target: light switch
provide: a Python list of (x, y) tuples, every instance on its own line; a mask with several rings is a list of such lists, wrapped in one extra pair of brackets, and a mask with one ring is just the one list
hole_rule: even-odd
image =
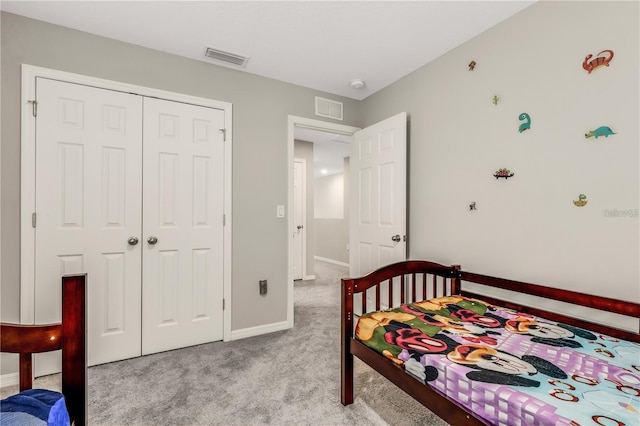
[(285, 206), (283, 205), (277, 205), (277, 218), (284, 218), (285, 216)]

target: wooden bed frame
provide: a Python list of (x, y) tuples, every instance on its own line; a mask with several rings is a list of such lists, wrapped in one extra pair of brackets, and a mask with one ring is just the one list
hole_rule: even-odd
[[(341, 403), (346, 406), (354, 402), (354, 355), (444, 420), (451, 424), (480, 425), (486, 423), (439, 392), (413, 378), (389, 360), (354, 338), (355, 315), (354, 308), (354, 295), (359, 293), (368, 295), (361, 299), (362, 313), (395, 307), (403, 303), (409, 303), (430, 298), (456, 294), (472, 298), (477, 298), (497, 305), (620, 338), (640, 343), (640, 333), (631, 332), (554, 312), (546, 311), (540, 308), (494, 297), (489, 297), (470, 291), (464, 283), (473, 283), (563, 302), (640, 319), (640, 304), (570, 291), (461, 271), (460, 265), (447, 266), (432, 262), (412, 260), (388, 265), (360, 278), (342, 279), (341, 350)], [(368, 308), (367, 299), (374, 300), (375, 306)]]
[(62, 276), (62, 323), (44, 325), (0, 324), (0, 348), (1, 352), (18, 353), (20, 366), (19, 379), (20, 391), (32, 388), (32, 354), (58, 350), (62, 349), (62, 392), (71, 421), (77, 426), (83, 426), (87, 424), (87, 373), (86, 340), (86, 274)]

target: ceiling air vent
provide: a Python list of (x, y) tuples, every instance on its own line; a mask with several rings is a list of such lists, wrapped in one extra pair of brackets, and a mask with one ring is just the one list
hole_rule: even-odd
[(205, 57), (218, 61), (224, 62), (228, 64), (232, 64), (237, 66), (244, 67), (248, 61), (249, 57), (232, 53), (209, 47), (207, 47), (204, 54)]
[(343, 120), (343, 103), (319, 97), (315, 97), (315, 115), (323, 117), (330, 118), (338, 120)]

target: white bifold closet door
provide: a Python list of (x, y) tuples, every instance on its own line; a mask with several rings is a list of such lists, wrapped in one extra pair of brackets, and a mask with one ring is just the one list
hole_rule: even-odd
[[(41, 323), (60, 321), (60, 275), (85, 271), (88, 275), (88, 358), (91, 365), (222, 339), (223, 194), (224, 150), (223, 141), (224, 111), (47, 79), (37, 78), (36, 154), (35, 321)], [(58, 370), (59, 357), (39, 356), (36, 362), (36, 375)]]
[(146, 354), (223, 339), (223, 208), (224, 152), (224, 111), (150, 98), (144, 98), (144, 187), (143, 230), (145, 235), (143, 255), (143, 288), (142, 353)]

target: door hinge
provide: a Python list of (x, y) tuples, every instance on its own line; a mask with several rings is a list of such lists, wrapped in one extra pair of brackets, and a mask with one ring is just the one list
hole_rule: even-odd
[(223, 297), (222, 302), (223, 302), (222, 305), (222, 309), (225, 310), (225, 300)]
[(223, 129), (219, 129), (219, 131), (223, 133), (223, 141), (226, 142), (226, 130), (224, 127)]
[(223, 221), (223, 226), (227, 225), (226, 224), (226, 214), (223, 214), (223, 219), (222, 223)]
[(36, 214), (34, 211), (32, 214), (32, 227), (35, 228), (36, 226)]
[(34, 117), (37, 117), (37, 101), (35, 100), (29, 100), (28, 103), (30, 103), (32, 106), (32, 113)]

